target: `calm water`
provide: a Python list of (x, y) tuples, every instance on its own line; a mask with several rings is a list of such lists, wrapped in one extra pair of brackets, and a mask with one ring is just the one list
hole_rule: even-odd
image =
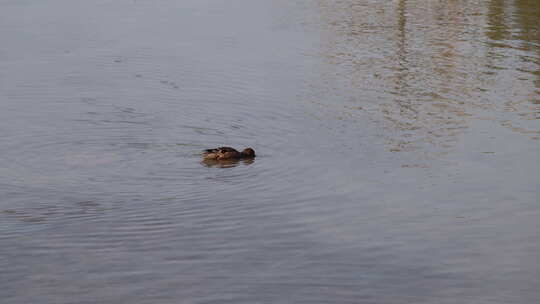
[[(0, 0), (0, 298), (2, 303), (270, 303), (536, 303), (540, 301), (540, 2), (523, 0), (398, 0), (394, 1), (304, 0), (289, 1), (237, 0), (129, 0)], [(218, 146), (253, 147), (259, 155), (253, 163), (201, 164), (199, 150)]]

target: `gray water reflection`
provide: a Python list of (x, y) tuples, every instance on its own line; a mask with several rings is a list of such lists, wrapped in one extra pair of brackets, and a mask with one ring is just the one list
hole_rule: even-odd
[[(7, 303), (482, 303), (538, 303), (540, 238), (538, 109), (539, 101), (539, 5), (529, 1), (369, 1), (327, 0), (309, 1), (217, 0), (112, 1), (55, 0), (51, 1), (5, 1), (0, 4), (0, 210), (0, 298)], [(255, 161), (202, 162), (200, 150), (223, 145), (238, 147), (251, 146), (258, 152)]]

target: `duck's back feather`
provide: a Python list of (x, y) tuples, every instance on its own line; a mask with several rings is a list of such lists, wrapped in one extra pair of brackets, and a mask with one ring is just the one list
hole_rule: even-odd
[(219, 148), (210, 149), (206, 149), (205, 152), (208, 153), (222, 153), (231, 152), (240, 153), (237, 150), (231, 147), (217, 147)]
[(218, 150), (220, 150), (222, 152), (238, 152), (237, 150), (231, 147), (219, 147)]

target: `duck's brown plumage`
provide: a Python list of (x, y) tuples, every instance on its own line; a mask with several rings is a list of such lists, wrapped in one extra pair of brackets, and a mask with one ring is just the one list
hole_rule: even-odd
[(255, 153), (253, 149), (247, 148), (240, 152), (233, 148), (229, 147), (220, 147), (213, 149), (208, 149), (203, 152), (204, 159), (213, 159), (217, 160), (234, 159), (251, 158), (255, 157)]

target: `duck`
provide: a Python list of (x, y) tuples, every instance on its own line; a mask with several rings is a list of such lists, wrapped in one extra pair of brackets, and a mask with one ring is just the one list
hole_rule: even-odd
[(242, 159), (249, 159), (255, 157), (255, 151), (251, 148), (246, 148), (240, 152), (234, 148), (228, 147), (220, 147), (213, 149), (208, 149), (204, 150), (203, 155), (204, 160), (221, 160)]

